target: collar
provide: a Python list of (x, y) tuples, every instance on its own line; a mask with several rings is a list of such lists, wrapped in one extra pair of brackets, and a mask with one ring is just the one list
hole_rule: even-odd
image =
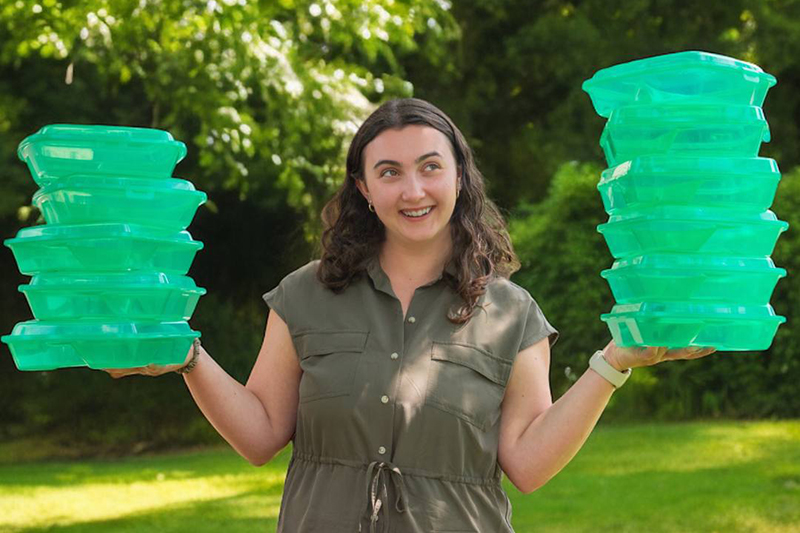
[[(391, 289), (391, 284), (389, 279), (381, 265), (377, 254), (369, 258), (366, 269), (376, 288), (393, 295)], [(444, 276), (445, 271), (453, 277), (456, 277), (456, 268), (452, 261), (448, 261), (443, 270), (434, 280), (420, 287), (427, 287), (438, 283)]]

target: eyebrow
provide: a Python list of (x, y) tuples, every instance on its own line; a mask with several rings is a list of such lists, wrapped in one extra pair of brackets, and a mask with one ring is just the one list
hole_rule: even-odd
[[(374, 165), (373, 169), (374, 169), (383, 164), (390, 164), (403, 167), (402, 163), (392, 160), (388, 160), (384, 159), (379, 161)], [(414, 163), (418, 163), (429, 157), (434, 156), (442, 157), (437, 151), (432, 151), (421, 156), (416, 159)]]

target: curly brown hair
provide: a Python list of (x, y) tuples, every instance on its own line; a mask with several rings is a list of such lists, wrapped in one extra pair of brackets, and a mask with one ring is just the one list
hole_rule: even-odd
[(368, 205), (356, 185), (356, 180), (365, 181), (363, 155), (365, 147), (384, 130), (401, 128), (408, 125), (425, 125), (436, 129), (447, 137), (458, 167), (462, 169), (462, 188), (456, 203), (450, 226), (453, 244), (451, 260), (457, 274), (453, 277), (446, 273), (444, 278), (466, 303), (457, 310), (448, 310), (447, 317), (453, 324), (464, 324), (473, 316), (477, 303), (493, 276), (508, 278), (521, 267), (514, 251), (505, 221), (497, 206), (486, 196), (483, 176), (475, 164), (473, 154), (462, 133), (445, 113), (427, 101), (415, 98), (403, 98), (386, 101), (368, 117), (357, 131), (349, 147), (346, 164), (347, 176), (340, 188), (322, 210), (321, 263), (316, 275), (319, 281), (336, 293), (340, 293), (356, 278), (363, 275), (370, 259), (377, 256), (385, 239), (385, 228), (378, 218), (368, 210)]

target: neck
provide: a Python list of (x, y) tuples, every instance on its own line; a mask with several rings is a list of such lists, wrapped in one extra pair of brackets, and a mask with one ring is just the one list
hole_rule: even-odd
[(382, 268), (391, 279), (412, 283), (423, 283), (437, 278), (444, 268), (451, 255), (452, 243), (449, 235), (447, 235), (447, 241), (444, 245), (440, 243), (433, 243), (427, 246), (410, 246), (399, 243), (384, 242), (379, 257)]

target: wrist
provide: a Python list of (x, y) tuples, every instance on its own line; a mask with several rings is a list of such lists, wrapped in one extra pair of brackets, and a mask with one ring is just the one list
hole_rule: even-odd
[(631, 375), (632, 370), (628, 369), (621, 371), (611, 365), (606, 358), (603, 350), (598, 350), (590, 359), (589, 364), (590, 368), (608, 381), (614, 386), (615, 390), (622, 386)]
[(199, 338), (194, 338), (192, 345), (192, 354), (188, 362), (181, 367), (175, 370), (175, 372), (184, 375), (188, 374), (193, 371), (197, 364), (199, 360), (200, 356), (200, 343)]

